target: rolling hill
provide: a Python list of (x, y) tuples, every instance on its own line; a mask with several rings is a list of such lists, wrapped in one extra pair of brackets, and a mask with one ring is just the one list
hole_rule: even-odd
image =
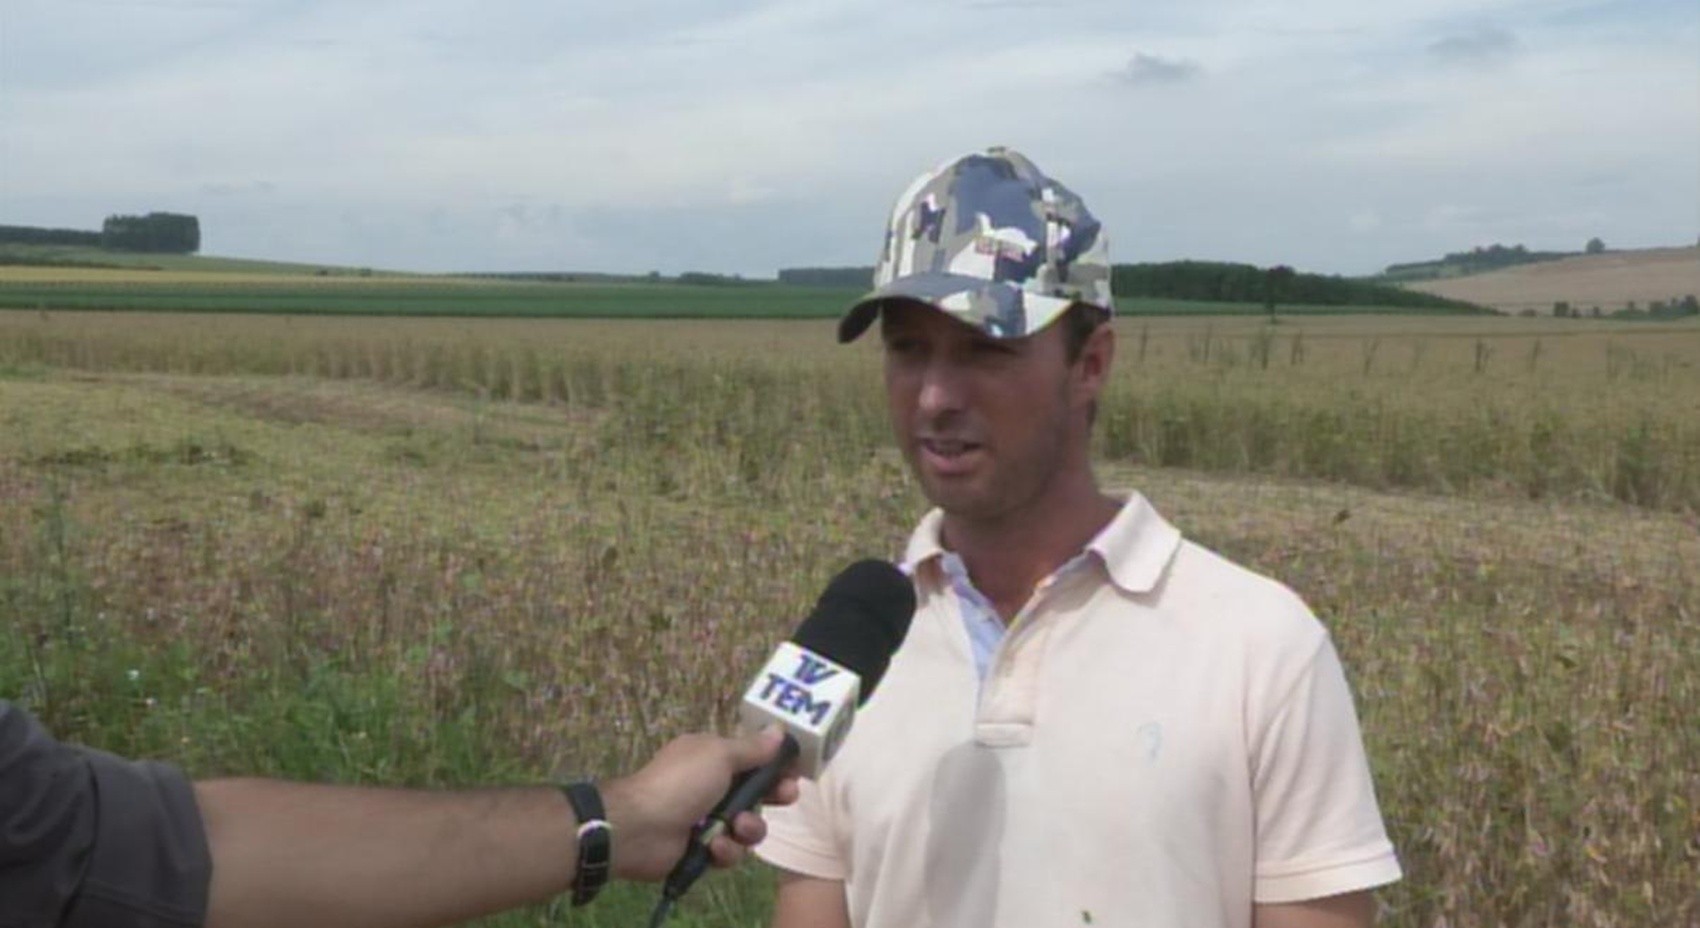
[(1654, 301), (1678, 300), (1689, 294), (1700, 295), (1700, 246), (1614, 251), (1517, 266), (1469, 276), (1408, 283), (1407, 288), (1487, 306), (1512, 315), (1527, 310), (1549, 315), (1560, 300), (1585, 313), (1597, 305), (1606, 314), (1632, 303), (1643, 309)]

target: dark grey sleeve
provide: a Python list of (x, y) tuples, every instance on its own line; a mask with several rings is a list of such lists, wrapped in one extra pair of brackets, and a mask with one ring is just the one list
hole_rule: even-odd
[(164, 764), (127, 761), (107, 753), (61, 744), (50, 737), (28, 714), (0, 700), (0, 928), (191, 928), (204, 922), (211, 864), (202, 823), (190, 784), (178, 769)]

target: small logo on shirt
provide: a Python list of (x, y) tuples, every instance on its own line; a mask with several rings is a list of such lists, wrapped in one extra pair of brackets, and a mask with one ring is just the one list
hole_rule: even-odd
[(1156, 722), (1146, 722), (1138, 728), (1135, 735), (1135, 740), (1141, 754), (1147, 763), (1153, 763), (1158, 760), (1162, 746), (1162, 726)]

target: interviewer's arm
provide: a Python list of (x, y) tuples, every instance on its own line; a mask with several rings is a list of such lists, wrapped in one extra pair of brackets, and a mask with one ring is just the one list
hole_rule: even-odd
[[(297, 926), (391, 928), (443, 925), (550, 898), (569, 888), (575, 872), (577, 820), (561, 792), (549, 787), (436, 793), (410, 790), (338, 787), (256, 780), (200, 782), (194, 787), (214, 860), (207, 928), (293, 928)], [(658, 879), (670, 869), (686, 843), (691, 824), (700, 820), (724, 792), (736, 772), (764, 763), (777, 749), (777, 734), (734, 741), (691, 735), (668, 744), (642, 771), (602, 786), (609, 821), (613, 824), (614, 876), (621, 879)], [(742, 846), (725, 836), (712, 847), (717, 864), (730, 864), (743, 855)], [(760, 839), (764, 825), (748, 813), (737, 821), (737, 837), (748, 844)], [(779, 802), (795, 798), (795, 782), (782, 785)]]
[(788, 871), (781, 871), (771, 928), (851, 928), (845, 892), (845, 884), (839, 880), (829, 880), (806, 876)]
[(1256, 905), (1254, 909), (1254, 928), (1370, 928), (1375, 920), (1375, 903), (1372, 893), (1367, 890), (1300, 902)]

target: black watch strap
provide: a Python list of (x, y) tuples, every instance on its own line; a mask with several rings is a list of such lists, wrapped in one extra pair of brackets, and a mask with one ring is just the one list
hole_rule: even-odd
[(572, 807), (579, 823), (577, 831), (577, 863), (572, 889), (572, 904), (581, 907), (591, 901), (608, 881), (611, 870), (612, 827), (606, 819), (605, 809), (599, 792), (592, 781), (577, 781), (559, 786)]

